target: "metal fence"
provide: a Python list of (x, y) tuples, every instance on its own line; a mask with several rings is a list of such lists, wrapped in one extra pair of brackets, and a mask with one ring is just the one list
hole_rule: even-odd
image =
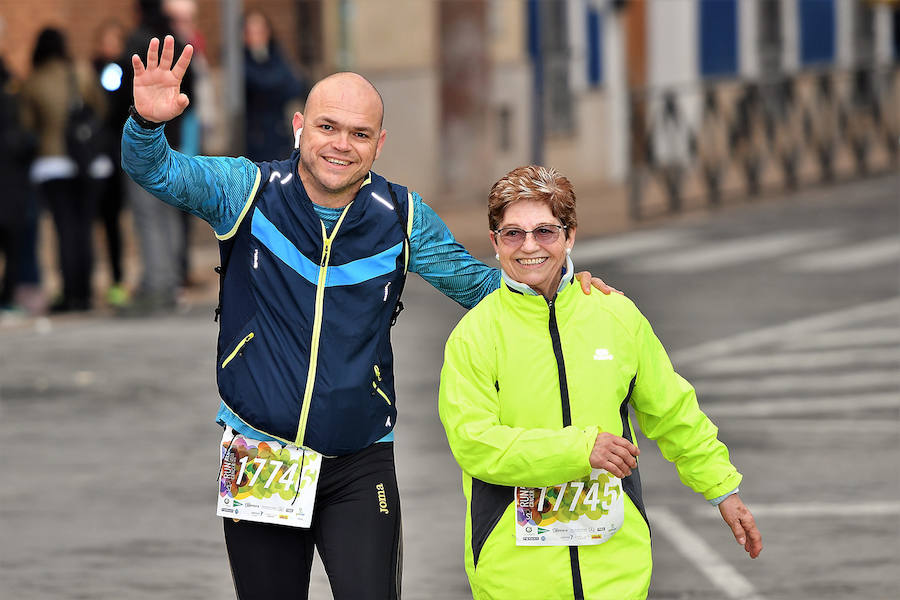
[(719, 205), (723, 202), (896, 169), (900, 147), (900, 66), (812, 72), (754, 80), (730, 80), (697, 85), (642, 89), (631, 94), (631, 133), (630, 212), (634, 220), (680, 210), (686, 206)]

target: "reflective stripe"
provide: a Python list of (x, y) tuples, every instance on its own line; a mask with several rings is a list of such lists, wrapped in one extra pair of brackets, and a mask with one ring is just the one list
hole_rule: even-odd
[(327, 234), (324, 223), (320, 221), (322, 230), (323, 244), (322, 258), (319, 268), (316, 293), (315, 311), (310, 348), (309, 366), (300, 419), (294, 445), (302, 448), (304, 440), (307, 421), (314, 387), (324, 304), (324, 293), (330, 255), (330, 247), (344, 219), (353, 203), (352, 201), (345, 208), (335, 225), (330, 238)]
[(378, 394), (381, 395), (388, 405), (392, 404), (388, 396), (379, 388), (375, 382), (372, 382), (373, 387)]
[[(251, 226), (251, 232), (259, 241), (282, 261), (310, 283), (319, 286), (320, 267), (300, 252), (293, 243), (276, 228), (258, 208), (254, 214)], [(394, 246), (377, 254), (340, 265), (331, 266), (324, 283), (324, 287), (354, 285), (392, 272), (396, 267), (396, 258), (404, 248), (404, 243), (400, 242)], [(337, 229), (337, 223), (330, 239), (326, 238), (329, 245)], [(346, 208), (338, 222), (338, 224), (346, 213)]]
[[(412, 193), (408, 191), (407, 193), (408, 197), (407, 228), (406, 241), (410, 240), (412, 235), (413, 219), (413, 209), (414, 205)], [(404, 249), (404, 274), (408, 272), (410, 249), (409, 244), (407, 244)]]
[(241, 350), (254, 336), (254, 332), (250, 332), (236, 347), (226, 358), (222, 363), (221, 367), (225, 368), (226, 366)]
[(216, 238), (223, 241), (228, 239), (235, 235), (240, 224), (245, 217), (247, 212), (251, 206), (259, 188), (261, 173), (257, 167), (255, 181), (242, 209), (232, 228), (226, 234), (222, 235), (216, 234)]

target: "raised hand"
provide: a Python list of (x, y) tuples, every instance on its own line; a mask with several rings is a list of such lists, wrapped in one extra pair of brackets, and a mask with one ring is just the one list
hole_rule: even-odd
[(178, 116), (187, 108), (189, 101), (188, 96), (180, 91), (180, 86), (193, 54), (192, 45), (186, 45), (179, 59), (173, 66), (174, 52), (174, 38), (168, 34), (164, 40), (161, 56), (159, 52), (159, 38), (152, 38), (148, 47), (146, 68), (137, 54), (132, 55), (132, 63), (134, 70), (134, 80), (133, 91), (135, 108), (140, 116), (149, 121), (156, 122), (168, 121)]

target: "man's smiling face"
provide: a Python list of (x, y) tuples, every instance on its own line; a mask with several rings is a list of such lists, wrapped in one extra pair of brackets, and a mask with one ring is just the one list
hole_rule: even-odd
[(380, 97), (368, 81), (353, 73), (341, 73), (325, 79), (315, 86), (308, 98), (304, 115), (295, 118), (295, 127), (301, 126), (299, 175), (312, 200), (325, 206), (343, 206), (352, 200), (380, 152), (386, 133), (381, 127), (383, 111)]

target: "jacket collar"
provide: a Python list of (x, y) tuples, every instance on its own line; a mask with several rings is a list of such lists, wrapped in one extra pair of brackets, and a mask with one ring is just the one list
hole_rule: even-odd
[[(535, 296), (540, 296), (541, 294), (533, 289), (529, 286), (520, 282), (513, 280), (506, 272), (501, 269), (501, 272), (503, 280), (511, 290), (524, 295)], [(565, 265), (559, 285), (557, 290), (557, 294), (561, 292), (565, 287), (571, 283), (574, 277), (574, 266), (570, 256), (566, 256), (566, 265)]]

